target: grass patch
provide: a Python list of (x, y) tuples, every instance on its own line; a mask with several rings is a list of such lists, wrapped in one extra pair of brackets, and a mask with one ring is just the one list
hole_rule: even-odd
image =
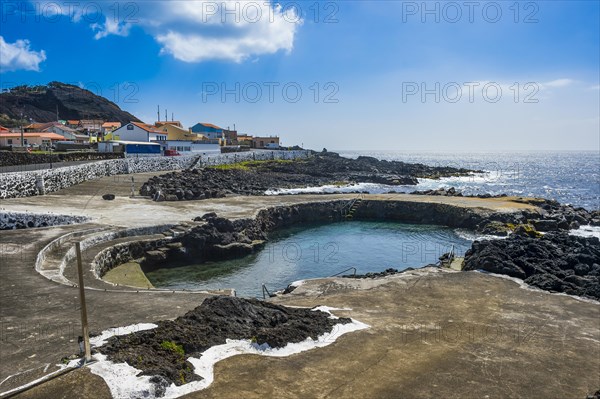
[(294, 162), (294, 160), (252, 160), (248, 161), (245, 161), (229, 164), (210, 166), (209, 168), (221, 170), (248, 170), (251, 168), (255, 168), (267, 165), (280, 164), (286, 164)]
[(148, 279), (141, 268), (140, 264), (136, 262), (129, 262), (118, 266), (108, 271), (102, 278), (104, 280), (114, 284), (147, 289), (154, 288), (152, 284)]
[(163, 349), (171, 351), (175, 353), (176, 353), (182, 357), (186, 354), (182, 346), (172, 341), (162, 341), (160, 345)]

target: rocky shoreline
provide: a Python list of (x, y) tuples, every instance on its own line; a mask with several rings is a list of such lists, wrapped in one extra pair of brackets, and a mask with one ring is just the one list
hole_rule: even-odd
[(173, 321), (157, 321), (158, 327), (150, 330), (139, 331), (125, 336), (115, 336), (108, 339), (107, 343), (96, 350), (107, 356), (108, 360), (118, 363), (124, 362), (142, 371), (142, 375), (152, 376), (150, 381), (154, 384), (156, 397), (163, 396), (166, 388), (171, 384), (180, 385), (201, 379), (194, 371), (194, 366), (186, 359), (190, 357), (201, 358), (203, 352), (213, 346), (225, 344), (227, 339), (249, 340), (258, 346), (267, 345), (272, 348), (283, 348), (289, 343), (299, 343), (311, 337), (314, 341), (322, 334), (331, 332), (335, 325), (351, 323), (349, 318), (331, 318), (329, 314), (321, 311), (302, 308), (291, 308), (257, 300), (222, 296), (216, 296), (207, 299), (199, 306)]
[(521, 279), (527, 284), (547, 291), (558, 292), (600, 300), (600, 240), (596, 237), (582, 237), (570, 235), (565, 232), (547, 233), (539, 238), (523, 234), (511, 234), (507, 239), (476, 241), (465, 255), (464, 270), (481, 270), (493, 273), (501, 274)]
[(331, 152), (317, 153), (307, 159), (292, 161), (248, 161), (224, 167), (208, 167), (171, 173), (151, 178), (140, 188), (140, 194), (161, 201), (195, 200), (224, 197), (228, 195), (264, 195), (267, 190), (354, 183), (375, 183), (393, 186), (418, 184), (418, 178), (437, 178), (453, 176), (465, 176), (478, 171), (446, 167), (432, 167), (421, 164), (412, 164), (395, 161), (382, 161), (375, 158), (362, 156), (356, 159), (345, 158)]

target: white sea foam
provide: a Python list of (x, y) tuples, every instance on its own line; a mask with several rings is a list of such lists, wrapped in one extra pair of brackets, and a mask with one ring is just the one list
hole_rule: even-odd
[[(172, 384), (166, 389), (164, 398), (176, 398), (186, 394), (204, 389), (211, 385), (214, 379), (214, 365), (221, 360), (240, 354), (251, 354), (276, 357), (283, 357), (320, 347), (329, 345), (342, 335), (350, 332), (370, 328), (367, 324), (352, 319), (351, 323), (335, 325), (331, 332), (323, 334), (314, 340), (310, 337), (300, 343), (290, 343), (282, 348), (271, 348), (267, 344), (259, 345), (248, 340), (226, 340), (225, 344), (214, 346), (203, 352), (199, 358), (191, 357), (187, 359), (194, 367), (194, 372), (204, 379), (200, 381), (195, 381), (179, 386)], [(114, 398), (142, 398), (155, 397), (154, 385), (150, 382), (151, 376), (140, 376), (141, 371), (125, 363), (116, 363), (109, 361), (103, 354), (96, 354), (97, 361), (89, 366), (92, 373), (101, 376), (107, 384)], [(100, 337), (107, 337), (101, 340), (95, 342), (104, 344), (111, 335), (123, 335), (115, 332), (134, 331), (141, 331), (128, 328), (133, 326), (116, 329), (111, 329), (103, 332)], [(331, 318), (337, 319), (337, 317), (331, 314), (331, 310), (348, 310), (322, 306), (312, 309), (329, 313)]]
[(114, 336), (128, 335), (135, 332), (152, 329), (158, 327), (156, 324), (148, 323), (138, 323), (140, 324), (128, 325), (130, 326), (111, 328), (104, 331), (99, 335), (95, 337), (90, 338), (90, 344), (94, 347), (98, 347), (104, 345), (108, 339)]
[(350, 193), (358, 191), (373, 194), (383, 194), (392, 191), (399, 193), (409, 193), (416, 190), (421, 191), (436, 189), (453, 187), (460, 188), (468, 184), (479, 185), (486, 183), (489, 185), (503, 185), (500, 183), (491, 183), (490, 175), (494, 175), (494, 171), (484, 173), (474, 173), (467, 176), (452, 177), (448, 177), (437, 179), (418, 179), (419, 183), (416, 185), (389, 185), (374, 183), (357, 183), (341, 185), (333, 185), (313, 186), (301, 188), (280, 189), (266, 190), (264, 195), (283, 195), (306, 194), (331, 193)]
[(305, 194), (330, 193), (349, 193), (358, 191), (363, 192), (368, 192), (372, 194), (379, 194), (386, 193), (391, 191), (404, 192), (410, 187), (413, 192), (415, 186), (396, 186), (371, 183), (356, 183), (358, 184), (336, 185), (329, 185), (309, 187), (302, 188), (282, 189), (269, 190), (265, 191), (265, 195), (282, 195)]
[(569, 234), (577, 236), (588, 237), (596, 237), (600, 239), (600, 226), (599, 226), (583, 225), (585, 226), (580, 226), (580, 228), (572, 230), (569, 231)]
[(499, 236), (487, 234), (480, 234), (470, 230), (464, 229), (454, 229), (455, 233), (461, 238), (471, 241), (494, 240), (499, 239), (505, 239), (509, 236)]

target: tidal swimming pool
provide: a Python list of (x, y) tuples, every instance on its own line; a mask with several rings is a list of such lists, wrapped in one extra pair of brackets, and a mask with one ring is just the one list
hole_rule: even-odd
[(269, 241), (260, 252), (237, 259), (158, 269), (146, 273), (149, 280), (156, 288), (183, 289), (215, 289), (234, 288), (240, 297), (262, 297), (262, 283), (272, 292), (284, 288), (293, 281), (330, 276), (354, 266), (358, 274), (383, 271), (389, 268), (403, 270), (409, 267), (415, 268), (435, 263), (442, 254), (450, 251), (453, 245), (457, 254), (462, 255), (471, 246), (472, 240), (451, 228), (440, 226), (382, 222), (353, 221), (321, 225), (305, 225), (290, 228), (271, 234)]

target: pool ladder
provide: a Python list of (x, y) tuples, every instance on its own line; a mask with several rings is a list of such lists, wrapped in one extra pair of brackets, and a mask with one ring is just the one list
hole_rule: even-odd
[(267, 297), (272, 298), (272, 297), (276, 297), (276, 295), (269, 292), (265, 284), (263, 282), (262, 286), (262, 290), (263, 300), (267, 298)]
[(360, 194), (355, 198), (346, 206), (342, 209), (342, 215), (345, 219), (350, 220), (354, 219), (353, 218), (355, 213), (360, 206), (363, 200), (363, 194)]

